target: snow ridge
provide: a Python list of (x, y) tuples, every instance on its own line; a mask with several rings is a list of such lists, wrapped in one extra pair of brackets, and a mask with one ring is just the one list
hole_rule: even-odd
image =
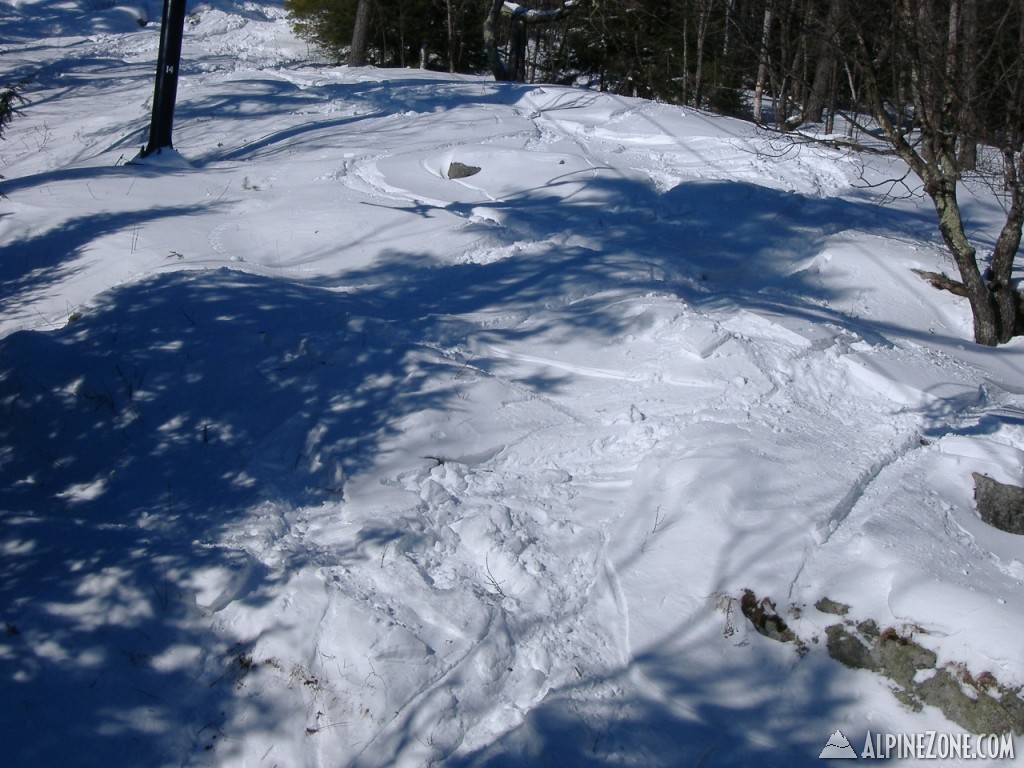
[[(819, 640), (837, 617), (814, 608), (823, 596), (850, 606), (845, 620), (891, 627), (978, 678), (1023, 685), (1024, 568), (1018, 540), (984, 525), (973, 511), (972, 472), (1018, 483), (1024, 466), (1024, 348), (974, 349), (963, 302), (920, 281), (913, 269), (942, 271), (946, 261), (921, 199), (880, 203), (860, 180), (904, 175), (889, 158), (783, 147), (743, 122), (608, 94), (426, 71), (328, 67), (293, 37), (280, 2), (213, 0), (190, 9), (171, 162), (126, 166), (144, 142), (159, 30), (119, 10), (28, 0), (3, 5), (7, 73), (35, 72), (24, 113), (5, 132), (0, 231), (0, 685), (6, 705), (0, 731), (12, 765), (249, 766), (747, 765), (796, 766), (813, 761), (838, 727), (855, 744), (884, 723), (895, 732), (956, 730), (937, 710), (908, 711), (880, 679), (836, 665)], [(734, 605), (746, 588), (772, 601), (808, 645), (802, 655), (755, 632)], [(971, 201), (971, 228), (995, 234), (999, 202), (980, 189)], [(448, 178), (454, 161), (481, 169), (470, 178)]]

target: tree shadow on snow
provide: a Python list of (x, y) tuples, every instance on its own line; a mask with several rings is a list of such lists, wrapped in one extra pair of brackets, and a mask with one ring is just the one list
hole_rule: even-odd
[[(368, 70), (365, 80), (333, 83), (331, 69), (326, 69), (322, 81), (300, 86), (286, 79), (271, 77), (250, 78), (232, 83), (233, 90), (200, 95), (193, 94), (176, 109), (177, 132), (186, 137), (194, 124), (219, 119), (231, 119), (237, 127), (230, 139), (233, 143), (207, 155), (192, 158), (197, 167), (217, 162), (262, 159), (320, 148), (334, 148), (345, 142), (345, 134), (338, 131), (351, 126), (365, 141), (365, 133), (360, 129), (363, 122), (409, 112), (428, 114), (442, 110), (452, 113), (461, 106), (504, 105), (515, 103), (531, 86), (480, 81), (452, 82), (449, 76), (441, 75), (431, 78), (389, 77), (386, 70)], [(269, 114), (279, 116), (274, 124), (283, 126), (261, 136), (247, 136), (247, 120), (264, 125)], [(358, 105), (359, 112), (335, 117), (323, 113), (324, 105)], [(389, 123), (378, 119), (371, 128), (376, 134), (388, 130)], [(352, 77), (351, 72), (343, 71), (343, 77)]]
[[(44, 232), (14, 241), (0, 248), (0, 295), (5, 312), (17, 311), (20, 304), (28, 304), (50, 286), (58, 285), (82, 267), (74, 263), (88, 244), (103, 236), (136, 227), (148, 222), (166, 218), (184, 217), (202, 210), (209, 210), (209, 206), (182, 205), (151, 208), (137, 211), (92, 213), (65, 221)], [(82, 175), (92, 178), (92, 170), (85, 170)]]
[[(591, 298), (603, 292), (656, 293), (695, 307), (728, 303), (796, 316), (827, 317), (828, 295), (804, 268), (826, 236), (847, 226), (880, 227), (877, 209), (723, 182), (682, 185), (662, 195), (643, 182), (572, 177), (501, 202), (451, 205), (426, 214), (460, 216), (499, 258), (483, 263), (447, 263), (419, 253), (387, 253), (369, 267), (315, 282), (294, 282), (223, 270), (161, 274), (111, 291), (78, 322), (57, 332), (19, 332), (0, 341), (0, 520), (2, 528), (0, 675), (8, 702), (0, 731), (17, 764), (150, 766), (185, 762), (189, 753), (211, 750), (240, 700), (236, 687), (246, 671), (246, 647), (211, 629), (208, 617), (229, 601), (264, 606), (287, 573), (269, 569), (223, 536), (249, 520), (286, 535), (292, 508), (342, 502), (346, 479), (382, 459), (406, 415), (430, 409), (458, 411), (462, 405), (454, 381), (463, 361), (437, 352), (483, 330), (473, 314), (513, 315), (543, 309), (567, 340), (581, 334), (608, 341), (636, 329), (639, 320)], [(526, 765), (530, 755), (555, 756), (568, 765), (612, 765), (614, 754), (685, 755), (702, 765), (769, 764), (757, 741), (732, 741), (722, 724), (736, 719), (749, 725), (789, 756), (824, 743), (829, 733), (790, 734), (803, 709), (782, 720), (763, 690), (746, 710), (714, 709), (699, 698), (723, 682), (658, 658), (657, 650), (635, 662), (664, 687), (696, 702), (686, 717), (647, 699), (580, 702), (571, 689), (549, 697), (518, 732), (459, 765)], [(805, 712), (826, 712), (839, 703), (824, 666), (813, 666)], [(558, 392), (569, 380), (555, 372), (519, 381), (540, 396)], [(552, 327), (512, 323), (486, 333), (521, 342)], [(246, 705), (254, 730), (273, 720), (272, 704), (251, 699)], [(227, 574), (222, 593), (204, 596), (197, 576), (212, 569)], [(396, 528), (384, 522), (367, 535), (390, 541)], [(477, 368), (497, 371), (503, 360), (476, 358)], [(534, 249), (514, 255), (515, 244), (532, 243)], [(17, 283), (29, 278), (25, 271), (6, 275)], [(862, 321), (864, 333), (886, 334)]]
[[(393, 316), (472, 313), (490, 307), (519, 308), (565, 306), (600, 292), (624, 289), (637, 294), (647, 291), (676, 298), (695, 309), (742, 308), (796, 321), (830, 322), (849, 328), (872, 343), (887, 343), (887, 335), (936, 339), (936, 335), (850, 315), (829, 305), (857, 287), (826, 287), (818, 278), (818, 259), (829, 237), (846, 230), (894, 235), (918, 225), (905, 213), (887, 211), (869, 203), (814, 198), (743, 182), (711, 181), (684, 183), (662, 193), (640, 179), (590, 177), (577, 171), (506, 199), (451, 203), (440, 207), (426, 202), (404, 207), (409, 213), (426, 218), (448, 214), (467, 220), (461, 231), (480, 238), (479, 251), (512, 252), (513, 256), (445, 264), (425, 254), (392, 251), (364, 270), (343, 272), (336, 285), (371, 284), (392, 307)], [(605, 339), (642, 328), (611, 310), (597, 313), (566, 310), (558, 322)], [(499, 330), (513, 337), (538, 331)]]
[[(4, 19), (5, 41), (17, 43), (36, 41), (42, 36), (51, 37), (122, 33), (136, 31), (142, 26), (151, 25), (160, 28), (162, 3), (149, 0), (40, 0), (21, 6), (8, 7), (4, 12), (9, 17)], [(244, 3), (231, 0), (208, 0), (202, 4), (208, 9), (218, 8), (249, 19), (264, 20), (269, 17), (264, 8), (282, 9), (282, 0), (252, 0)], [(193, 4), (189, 2), (189, 10), (193, 10)]]
[[(81, 322), (56, 333), (20, 332), (0, 341), (0, 465), (3, 477), (0, 498), (4, 558), (0, 570), (0, 595), (5, 621), (0, 667), (7, 704), (1, 729), (18, 765), (171, 765), (216, 743), (236, 685), (246, 673), (245, 649), (201, 628), (202, 618), (234, 598), (259, 606), (271, 579), (266, 569), (239, 549), (225, 550), (217, 534), (243, 515), (284, 516), (279, 500), (294, 504), (336, 495), (335, 465), (318, 474), (323, 457), (308, 436), (310, 410), (331, 409), (321, 398), (345, 397), (350, 388), (339, 383), (337, 390), (320, 377), (330, 370), (358, 370), (359, 353), (339, 359), (319, 352), (316, 339), (291, 337), (288, 332), (296, 316), (322, 322), (335, 334), (346, 325), (345, 310), (318, 292), (234, 273), (182, 274), (142, 282), (114, 292)], [(224, 592), (201, 599), (194, 579), (207, 567), (222, 569)]]
[[(522, 723), (487, 746), (443, 763), (448, 768), (525, 768), (529, 766), (562, 766), (566, 768), (593, 768), (628, 765), (659, 767), (691, 766), (729, 768), (754, 765), (778, 768), (815, 764), (834, 730), (845, 726), (828, 715), (850, 704), (853, 697), (841, 689), (835, 663), (818, 653), (797, 662), (795, 650), (789, 662), (765, 645), (773, 642), (755, 636), (733, 662), (718, 662), (707, 670), (685, 655), (685, 646), (674, 653), (655, 650), (638, 656), (628, 669), (599, 680), (591, 680), (553, 690), (525, 715)], [(846, 727), (844, 734), (859, 754), (865, 734)], [(734, 641), (719, 639), (720, 644), (732, 646)], [(684, 626), (677, 634), (689, 634)]]

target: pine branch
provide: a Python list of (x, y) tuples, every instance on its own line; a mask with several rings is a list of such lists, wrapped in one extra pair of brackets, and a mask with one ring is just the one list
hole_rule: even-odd
[(20, 114), (19, 106), (26, 103), (26, 99), (20, 94), (26, 85), (26, 81), (22, 80), (6, 86), (0, 91), (0, 138), (2, 138), (4, 130), (15, 117)]

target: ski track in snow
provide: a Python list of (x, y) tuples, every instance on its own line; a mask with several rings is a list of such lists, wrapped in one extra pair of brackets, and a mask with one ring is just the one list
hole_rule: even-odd
[[(23, 685), (10, 717), (44, 768), (67, 746), (39, 730), (65, 715), (62, 685), (88, 701), (73, 738), (115, 726), (134, 740), (140, 765), (471, 766), (533, 763), (552, 753), (569, 765), (792, 763), (818, 751), (837, 723), (859, 735), (885, 721), (906, 730), (955, 728), (938, 713), (904, 711), (883, 684), (829, 668), (819, 647), (805, 661), (753, 633), (733, 606), (745, 587), (801, 610), (793, 625), (820, 637), (828, 620), (810, 609), (822, 595), (851, 603), (854, 618), (922, 627), (941, 658), (1021, 684), (1019, 588), (1024, 577), (1019, 548), (977, 522), (963, 481), (976, 468), (1012, 482), (1023, 461), (1019, 345), (997, 358), (963, 347), (964, 308), (921, 291), (908, 269), (943, 264), (911, 203), (888, 214), (858, 200), (862, 160), (810, 148), (784, 150), (743, 124), (660, 104), (554, 86), (500, 86), (480, 78), (311, 65), (276, 5), (215, 0), (189, 15), (176, 142), (192, 164), (122, 169), (142, 141), (157, 37), (116, 8), (99, 9), (72, 34), (61, 6), (37, 11), (44, 34), (12, 40), (5, 54), (14, 71), (36, 71), (39, 95), (4, 137), (9, 213), (0, 222), (8, 248), (0, 343), (15, 365), (0, 380), (5, 415), (0, 467), (15, 475), (4, 510), (8, 639), (0, 649), (6, 684), (37, 679), (56, 694), (55, 718), (42, 717), (37, 691)], [(53, 577), (31, 530), (59, 531), (69, 515), (83, 535), (66, 543), (67, 581)], [(105, 542), (116, 533), (134, 546), (135, 575)], [(161, 469), (167, 455), (182, 464), (165, 479), (141, 470), (132, 450)], [(91, 621), (123, 646), (113, 654), (83, 628)], [(451, 161), (480, 166), (479, 175), (448, 180)], [(198, 333), (220, 333), (216, 352), (196, 341)], [(33, 3), (7, 4), (29, 26)], [(206, 382), (223, 375), (231, 392)]]

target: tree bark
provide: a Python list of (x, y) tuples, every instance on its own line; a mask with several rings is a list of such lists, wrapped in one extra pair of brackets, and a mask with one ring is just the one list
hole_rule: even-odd
[(452, 0), (445, 0), (446, 18), (446, 40), (447, 48), (446, 52), (447, 56), (448, 72), (455, 73), (455, 36)]
[(703, 77), (704, 49), (710, 20), (711, 6), (709, 2), (703, 1), (699, 3), (697, 25), (696, 54), (696, 68), (694, 78), (694, 106), (701, 107), (703, 94)]
[(497, 40), (497, 31), (501, 10), (503, 6), (503, 0), (492, 0), (490, 9), (484, 21), (483, 28), (483, 37), (488, 63), (495, 80), (500, 81), (508, 81), (512, 79), (510, 72), (501, 58)]
[(759, 61), (754, 94), (753, 113), (754, 122), (760, 124), (763, 120), (763, 93), (768, 73), (768, 55), (772, 17), (772, 5), (769, 1), (765, 7), (763, 19), (761, 39), (759, 49)]
[(977, 343), (994, 347), (1002, 340), (1000, 314), (993, 294), (983, 277), (978, 265), (976, 249), (967, 238), (956, 194), (956, 180), (936, 179), (930, 185), (926, 180), (925, 189), (932, 200), (938, 217), (940, 233), (956, 265), (965, 289), (972, 313), (975, 339)]
[[(956, 191), (962, 169), (958, 161), (957, 144), (959, 129), (963, 126), (960, 99), (964, 72), (958, 51), (950, 44), (958, 38), (956, 11), (960, 0), (953, 0), (954, 17), (939, 18), (933, 0), (900, 0), (889, 43), (879, 58), (872, 55), (866, 42), (867, 30), (858, 27), (856, 64), (866, 99), (886, 141), (920, 179), (936, 210), (939, 232), (956, 265), (972, 313), (975, 342), (993, 347), (1012, 338), (1018, 329), (1019, 296), (1012, 285), (1012, 268), (1021, 240), (1021, 229), (1024, 224), (1024, 150), (1020, 129), (1010, 124), (1010, 144), (1004, 147), (1004, 187), (1009, 197), (1006, 218), (996, 243), (990, 267), (983, 276), (976, 249), (967, 235)], [(881, 72), (893, 68), (907, 75), (912, 98), (915, 129), (913, 136), (904, 120), (906, 113), (897, 95), (896, 118), (890, 116), (891, 105), (880, 82)], [(1019, 120), (1018, 110), (1012, 109), (1008, 121)], [(857, 20), (849, 18), (846, 22), (857, 29)], [(1015, 66), (1022, 67), (1019, 57)]]
[(507, 69), (511, 80), (525, 82), (527, 37), (526, 25), (523, 17), (517, 14), (513, 14), (510, 20), (510, 25), (508, 49), (509, 48)]
[(1004, 343), (1023, 330), (1020, 326), (1021, 297), (1012, 283), (1013, 265), (1020, 247), (1024, 225), (1024, 151), (1014, 151), (1008, 149), (1004, 151), (1004, 172), (1009, 198), (1005, 221), (995, 244), (990, 269), (990, 286), (993, 293), (999, 319), (998, 341)]
[(366, 46), (369, 26), (370, 10), (370, 0), (359, 0), (357, 7), (355, 22), (348, 60), (349, 67), (360, 67), (366, 65)]
[[(958, 139), (958, 162), (962, 170), (973, 171), (977, 169), (977, 158), (978, 140), (974, 110), (975, 95), (978, 88), (977, 68), (978, 58), (978, 8), (976, 0), (957, 0), (951, 7), (950, 30), (962, 47), (963, 52), (961, 65), (962, 71), (963, 92), (961, 96), (961, 112), (959, 116), (960, 129)], [(961, 19), (955, 20), (951, 17), (957, 12), (961, 12)]]
[[(483, 30), (484, 43), (490, 68), (495, 79), (500, 81), (521, 80), (525, 78), (525, 65), (527, 36), (526, 29), (527, 25), (542, 23), (549, 23), (562, 19), (576, 4), (578, 0), (565, 0), (560, 7), (552, 10), (536, 10), (528, 9), (510, 0), (492, 0), (491, 8), (484, 21)], [(510, 39), (509, 45), (510, 51), (508, 64), (502, 62), (497, 42), (497, 31), (499, 19), (502, 9), (511, 16)]]
[(736, 0), (725, 0), (725, 15), (723, 33), (723, 39), (722, 54), (726, 59), (730, 54), (732, 50), (732, 28), (736, 23), (734, 19)]
[(838, 0), (831, 0), (828, 11), (818, 43), (816, 54), (815, 72), (804, 108), (803, 120), (808, 122), (815, 123), (821, 122), (824, 111), (829, 104), (829, 98), (833, 92), (832, 85), (834, 79), (836, 47), (834, 37), (837, 30), (840, 9)]

